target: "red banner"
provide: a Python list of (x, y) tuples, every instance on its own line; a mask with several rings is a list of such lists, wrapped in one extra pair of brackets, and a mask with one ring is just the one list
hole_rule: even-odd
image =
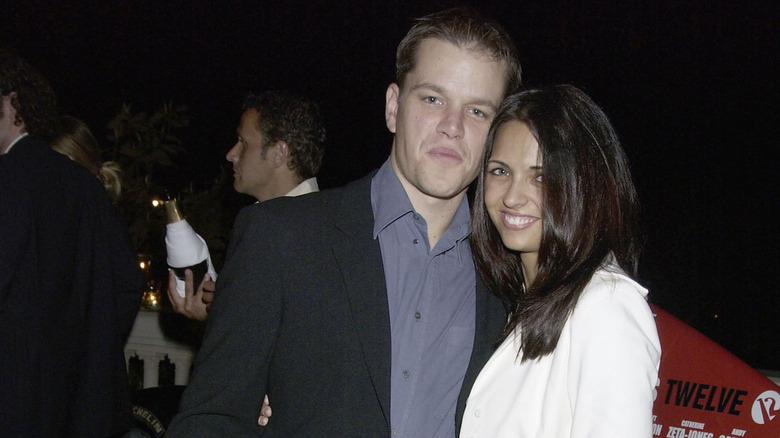
[(780, 388), (766, 377), (702, 334), (659, 307), (651, 305), (656, 321), (662, 348), (662, 353), (656, 397), (654, 404), (654, 423), (653, 436), (669, 438), (780, 438)]

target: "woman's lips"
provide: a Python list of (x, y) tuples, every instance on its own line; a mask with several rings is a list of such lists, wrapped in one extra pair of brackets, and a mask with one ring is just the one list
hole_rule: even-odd
[(534, 216), (525, 215), (519, 214), (514, 214), (507, 212), (502, 212), (502, 218), (505, 225), (508, 229), (512, 229), (519, 230), (524, 229), (528, 227), (540, 219)]

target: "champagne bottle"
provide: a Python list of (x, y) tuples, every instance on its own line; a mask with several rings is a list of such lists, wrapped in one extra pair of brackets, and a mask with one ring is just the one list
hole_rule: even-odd
[(185, 269), (192, 269), (194, 286), (196, 289), (207, 272), (214, 282), (218, 278), (212, 263), (207, 245), (203, 238), (196, 233), (180, 212), (176, 199), (166, 195), (164, 202), (167, 218), (165, 242), (167, 251), (167, 264), (175, 272), (177, 292), (181, 297), (185, 297)]

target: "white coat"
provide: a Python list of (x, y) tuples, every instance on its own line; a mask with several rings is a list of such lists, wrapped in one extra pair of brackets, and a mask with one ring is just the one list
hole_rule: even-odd
[(508, 337), (497, 350), (479, 374), (468, 399), (460, 437), (518, 438), (651, 437), (653, 401), (655, 397), (661, 349), (653, 316), (646, 301), (647, 290), (614, 267), (598, 270), (583, 292), (573, 312), (563, 328), (558, 344), (552, 353), (537, 360), (519, 361), (519, 331)]

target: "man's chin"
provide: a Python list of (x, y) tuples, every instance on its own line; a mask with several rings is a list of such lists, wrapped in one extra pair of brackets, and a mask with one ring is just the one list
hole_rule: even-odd
[(422, 188), (422, 192), (431, 197), (446, 200), (452, 199), (463, 193), (467, 189), (468, 185), (457, 184), (447, 181), (431, 181)]

